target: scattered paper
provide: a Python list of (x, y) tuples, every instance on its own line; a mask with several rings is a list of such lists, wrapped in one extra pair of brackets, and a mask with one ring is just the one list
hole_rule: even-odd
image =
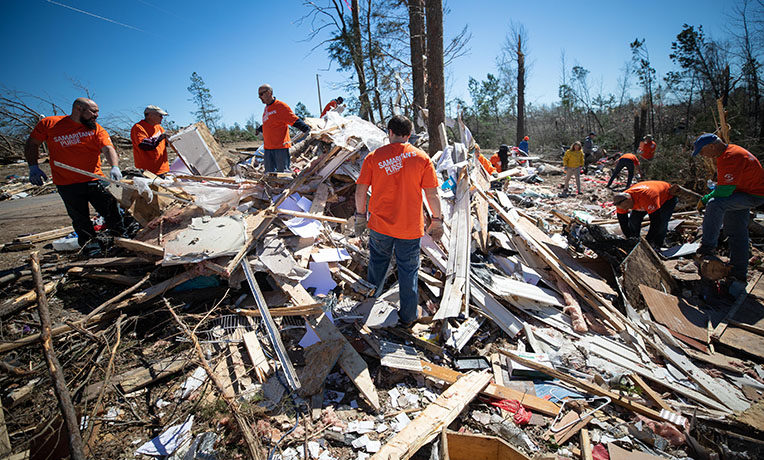
[(336, 283), (332, 278), (328, 263), (310, 262), (309, 267), (311, 273), (305, 279), (301, 281), (302, 286), (307, 290), (315, 287), (315, 295), (318, 296), (326, 295), (338, 285)]
[(313, 261), (318, 262), (339, 262), (352, 259), (351, 258), (348, 252), (345, 248), (323, 248), (311, 254)]
[(176, 392), (174, 397), (179, 397), (182, 399), (186, 399), (190, 394), (201, 386), (206, 380), (208, 376), (205, 370), (200, 366), (195, 369), (192, 375), (187, 378)]
[(176, 425), (170, 427), (157, 437), (143, 444), (136, 452), (136, 454), (143, 454), (153, 456), (164, 456), (171, 455), (180, 445), (191, 437), (191, 428), (195, 417), (191, 414), (184, 423)]

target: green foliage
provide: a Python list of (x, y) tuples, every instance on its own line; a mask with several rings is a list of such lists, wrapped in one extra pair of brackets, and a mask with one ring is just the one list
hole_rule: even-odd
[(197, 105), (197, 111), (191, 112), (194, 116), (196, 121), (203, 121), (211, 130), (216, 131), (221, 117), (218, 108), (214, 106), (210, 90), (206, 86), (201, 76), (194, 71), (190, 78), (192, 84), (186, 88), (193, 97), (187, 99)]
[(465, 106), (464, 101), (458, 101), (464, 109), (464, 120), (470, 128), (473, 135), (478, 143), (487, 148), (493, 148), (508, 141), (511, 137), (510, 128), (510, 110), (511, 98), (506, 87), (500, 80), (492, 74), (488, 74), (482, 82), (470, 77), (468, 84), (469, 91), (472, 101), (472, 106)]
[(304, 104), (302, 102), (298, 102), (295, 106), (294, 109), (294, 113), (299, 117), (303, 119), (305, 118), (314, 117)]

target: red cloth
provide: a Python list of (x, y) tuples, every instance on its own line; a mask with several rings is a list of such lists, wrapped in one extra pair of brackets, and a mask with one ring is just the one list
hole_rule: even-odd
[(146, 170), (158, 175), (169, 172), (169, 165), (166, 147), (166, 140), (162, 140), (154, 150), (143, 150), (138, 147), (143, 140), (161, 135), (165, 131), (160, 124), (154, 125), (149, 124), (146, 120), (141, 120), (132, 127), (131, 132), (131, 139), (133, 147), (134, 164), (136, 168)]
[(755, 156), (745, 149), (737, 145), (729, 144), (727, 148), (721, 156), (717, 158), (717, 171), (718, 185), (736, 185), (735, 191), (756, 195), (764, 196), (764, 170)]
[(275, 100), (270, 104), (266, 105), (264, 111), (262, 119), (262, 124), (264, 143), (263, 149), (280, 149), (292, 147), (288, 127), (295, 123), (299, 119), (288, 105), (281, 101)]
[[(669, 192), (670, 184), (662, 181), (644, 181), (637, 183), (623, 192), (629, 194), (634, 202), (632, 210), (644, 211), (650, 214), (656, 211), (667, 201), (674, 196)], [(625, 214), (630, 211), (616, 208), (616, 213), (621, 214)]]
[(52, 178), (55, 185), (66, 185), (93, 181), (97, 179), (86, 176), (58, 167), (54, 163), (59, 162), (99, 175), (103, 176), (101, 165), (101, 148), (112, 145), (109, 135), (99, 124), (95, 129), (91, 129), (80, 123), (74, 121), (68, 116), (52, 116), (44, 118), (38, 122), (29, 136), (39, 141), (47, 143), (50, 154)]
[(520, 426), (528, 424), (532, 416), (532, 413), (524, 408), (519, 401), (510, 399), (502, 399), (504, 400), (492, 401), (491, 404), (504, 410), (514, 414), (513, 419), (516, 425)]
[(368, 227), (372, 230), (398, 239), (414, 239), (422, 237), (424, 233), (423, 203), (422, 189), (438, 187), (437, 176), (432, 162), (426, 153), (408, 143), (393, 143), (379, 148), (367, 155), (363, 162), (357, 184), (371, 185), (371, 197), (369, 203), (369, 214)]

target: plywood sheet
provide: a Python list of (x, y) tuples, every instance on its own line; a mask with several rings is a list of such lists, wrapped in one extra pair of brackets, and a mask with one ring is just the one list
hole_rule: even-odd
[(764, 337), (753, 332), (749, 331), (733, 326), (729, 326), (720, 338), (720, 343), (739, 350), (764, 360)]
[(648, 308), (656, 321), (666, 326), (673, 331), (706, 344), (709, 343), (708, 322), (708, 315), (689, 305), (683, 300), (669, 294), (664, 293), (644, 285), (640, 285), (639, 288)]

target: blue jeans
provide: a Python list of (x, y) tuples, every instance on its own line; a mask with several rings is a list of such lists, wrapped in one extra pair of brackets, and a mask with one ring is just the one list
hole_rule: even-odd
[(265, 172), (290, 172), (290, 156), (288, 147), (283, 149), (264, 149), (264, 164)]
[(635, 166), (633, 160), (623, 158), (619, 159), (615, 166), (613, 173), (606, 187), (610, 187), (610, 186), (615, 179), (623, 168), (626, 168), (628, 172), (627, 185), (626, 184), (627, 189), (631, 185), (634, 175)]
[(90, 216), (88, 202), (104, 219), (106, 228), (111, 231), (113, 235), (124, 236), (124, 223), (116, 200), (106, 188), (102, 181), (93, 181), (57, 186), (58, 192), (72, 221), (72, 225), (78, 237), (78, 244), (83, 247), (90, 239), (95, 238), (96, 234)]
[(420, 238), (412, 239), (400, 239), (385, 235), (370, 229), (369, 228), (370, 238), (369, 242), (370, 256), (368, 271), (368, 281), (377, 287), (376, 295), (381, 295), (385, 276), (394, 250), (397, 264), (400, 295), (399, 317), (402, 323), (409, 323), (417, 320), (418, 290), (418, 272), (420, 265)]
[(732, 267), (731, 275), (741, 280), (746, 280), (748, 261), (750, 257), (749, 250), (749, 235), (748, 230), (750, 210), (764, 204), (764, 197), (744, 193), (734, 192), (728, 197), (714, 197), (708, 203), (702, 227), (703, 233), (699, 253), (711, 253), (717, 246), (721, 229), (723, 224), (725, 233), (729, 238), (728, 242), (730, 250), (730, 263)]

